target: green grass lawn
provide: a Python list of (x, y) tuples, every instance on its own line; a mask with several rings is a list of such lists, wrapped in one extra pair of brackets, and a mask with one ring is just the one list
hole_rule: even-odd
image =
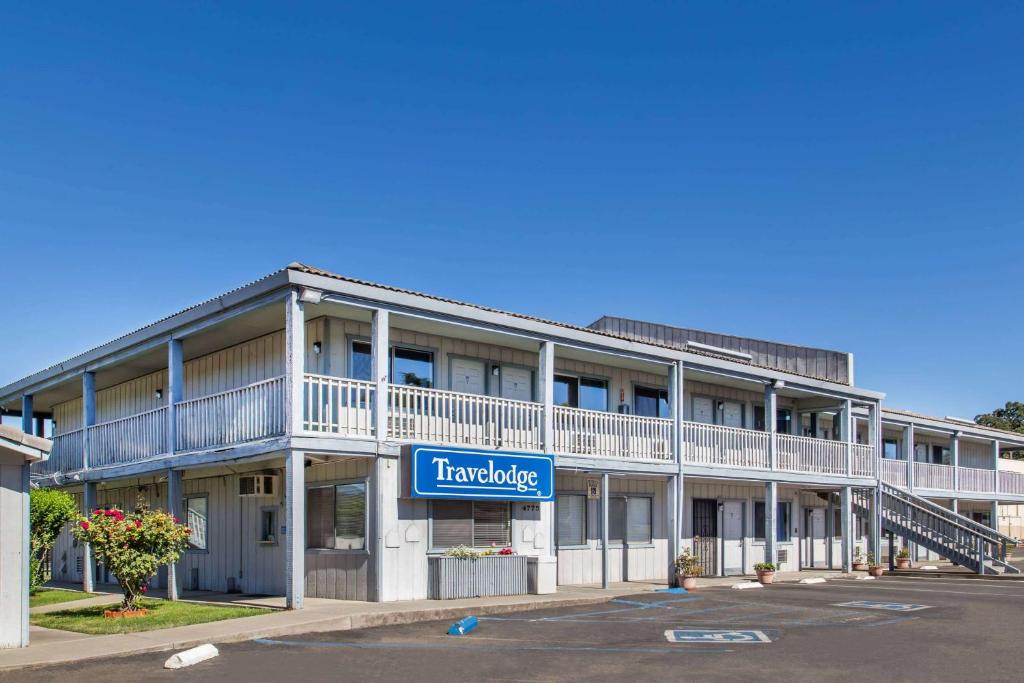
[(113, 634), (146, 631), (265, 614), (272, 610), (259, 608), (212, 605), (175, 601), (145, 599), (140, 602), (140, 606), (150, 609), (148, 616), (122, 619), (104, 618), (103, 613), (105, 609), (111, 609), (111, 605), (64, 610), (56, 612), (30, 615), (31, 623), (42, 627), (91, 634)]
[(30, 595), (30, 607), (35, 607), (86, 599), (97, 595), (80, 591), (57, 589), (42, 588)]

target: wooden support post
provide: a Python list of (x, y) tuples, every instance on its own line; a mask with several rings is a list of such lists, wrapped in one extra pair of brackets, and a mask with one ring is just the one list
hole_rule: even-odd
[(904, 448), (907, 464), (907, 489), (912, 492), (914, 488), (914, 471), (915, 449), (914, 445), (915, 437), (915, 432), (914, 425), (911, 423), (904, 428)]
[(669, 475), (666, 479), (666, 528), (668, 532), (668, 563), (667, 584), (670, 588), (675, 582), (675, 558), (679, 555), (678, 543), (679, 537), (676, 531), (678, 524), (677, 516), (678, 506), (676, 500), (677, 483), (675, 475)]
[[(183, 503), (183, 473), (179, 470), (169, 469), (167, 473), (167, 503), (168, 511), (180, 520), (184, 520)], [(182, 588), (182, 576), (179, 571), (180, 559), (179, 561), (170, 563), (167, 568), (167, 600), (180, 600)]]
[(952, 434), (950, 441), (950, 451), (952, 460), (954, 480), (953, 485), (953, 490), (960, 491), (960, 475), (959, 452), (959, 448), (960, 432), (957, 431)]
[(371, 351), (372, 379), (375, 384), (374, 403), (374, 429), (377, 441), (385, 441), (388, 437), (389, 359), (390, 355), (389, 344), (389, 311), (382, 309), (377, 309), (372, 312), (371, 325)]
[(771, 481), (765, 483), (765, 561), (777, 565), (778, 559), (777, 522), (778, 495), (777, 482)]
[(83, 409), (82, 430), (82, 469), (87, 470), (91, 463), (91, 450), (90, 427), (94, 425), (96, 417), (95, 396), (95, 373), (86, 370), (83, 374), (83, 396), (82, 405)]
[(373, 461), (374, 466), (370, 482), (370, 491), (372, 508), (373, 549), (371, 558), (373, 574), (373, 600), (379, 602), (385, 601), (384, 574), (385, 532), (385, 471), (387, 463), (386, 458), (378, 456)]
[[(94, 565), (94, 559), (91, 544), (85, 543), (81, 545), (83, 549), (82, 566), (82, 579), (83, 591), (87, 592), (93, 592), (95, 588)], [(83, 492), (83, 516), (90, 517), (97, 505), (96, 482), (85, 482)]]
[(21, 430), (27, 434), (32, 434), (33, 426), (33, 395), (27, 394), (22, 396)]
[(183, 368), (183, 342), (179, 339), (171, 339), (168, 344), (167, 421), (166, 436), (167, 440), (165, 450), (166, 454), (172, 454), (178, 449), (176, 405), (183, 400), (184, 373)]
[(554, 453), (554, 445), (553, 384), (554, 370), (554, 343), (549, 341), (542, 341), (539, 346), (538, 367), (537, 401), (542, 404), (542, 413), (541, 436), (543, 447), (545, 453)]
[(1000, 444), (999, 440), (993, 440), (992, 445), (992, 456), (994, 476), (993, 474), (994, 482), (994, 493), (997, 498), (1000, 491), (999, 471), (1000, 449)]
[(841, 539), (842, 557), (841, 567), (843, 572), (848, 572), (852, 571), (852, 561), (854, 540), (853, 535), (852, 504), (852, 487), (848, 486), (844, 486), (841, 490), (841, 496), (840, 500), (842, 533)]
[(685, 366), (683, 361), (676, 361), (673, 376), (674, 382), (672, 386), (670, 399), (672, 408), (673, 432), (673, 452), (676, 458), (677, 472), (675, 480), (675, 525), (673, 530), (676, 540), (676, 553), (681, 553), (683, 532), (686, 517), (684, 464), (686, 459), (685, 424)]
[(852, 407), (852, 402), (849, 398), (843, 401), (843, 406), (840, 415), (840, 440), (846, 443), (845, 451), (846, 457), (846, 475), (851, 477), (853, 469), (853, 452), (852, 445), (855, 439), (853, 434), (852, 423), (853, 418)]
[(602, 587), (606, 589), (609, 587), (609, 533), (608, 529), (609, 521), (609, 477), (608, 473), (602, 473), (602, 479), (601, 516), (602, 522), (601, 526), (602, 544)]
[(305, 380), (304, 376), (305, 364), (305, 335), (304, 304), (300, 301), (298, 289), (291, 289), (285, 302), (285, 358), (287, 387), (286, 392), (286, 433), (291, 436), (302, 432), (303, 428), (305, 404), (304, 395)]
[(769, 467), (773, 470), (777, 469), (777, 399), (775, 383), (770, 382), (765, 385), (764, 394), (765, 430), (768, 434)]
[(305, 532), (305, 459), (303, 451), (289, 450), (286, 455), (285, 503), (286, 509), (285, 551), (286, 607), (290, 609), (302, 609), (304, 600), (305, 574), (304, 560)]

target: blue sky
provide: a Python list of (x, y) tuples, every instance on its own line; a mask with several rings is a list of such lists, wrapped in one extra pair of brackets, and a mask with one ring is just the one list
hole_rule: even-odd
[(8, 320), (22, 320), (29, 334), (10, 324), (0, 339), (1, 384), (298, 259), (356, 276), (584, 325), (607, 313), (855, 352), (859, 385), (889, 392), (889, 405), (967, 417), (1024, 396), (1020, 266), (1024, 236), (1024, 5), (1017, 3), (856, 3), (499, 3), (389, 5), (113, 2), (0, 8), (0, 230), (5, 258), (0, 277)]

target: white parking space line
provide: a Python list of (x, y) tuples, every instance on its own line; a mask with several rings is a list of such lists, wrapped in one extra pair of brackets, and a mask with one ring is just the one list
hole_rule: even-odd
[[(1024, 593), (1000, 593), (969, 591), (959, 591), (938, 589), (934, 590), (919, 588), (913, 588), (879, 585), (873, 583), (870, 587), (871, 590), (884, 590), (902, 592), (918, 592), (962, 595), (978, 597), (1007, 597), (1020, 599), (1024, 599)], [(835, 582), (831, 583), (837, 587), (846, 588), (855, 588), (864, 589), (869, 587), (859, 583), (854, 585)]]

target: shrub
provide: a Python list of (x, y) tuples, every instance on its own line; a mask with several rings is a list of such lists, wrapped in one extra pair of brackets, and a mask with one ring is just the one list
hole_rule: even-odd
[(30, 590), (33, 594), (49, 577), (49, 564), (46, 560), (65, 524), (74, 521), (79, 514), (74, 498), (66, 492), (56, 489), (41, 488), (30, 491)]
[(675, 566), (677, 573), (681, 573), (685, 577), (699, 577), (702, 573), (701, 561), (699, 555), (693, 553), (688, 549), (684, 549), (682, 553), (675, 559)]
[(475, 559), (481, 556), (480, 552), (463, 545), (459, 545), (448, 548), (444, 551), (443, 556), (452, 557), (462, 559)]
[(757, 571), (773, 572), (777, 570), (777, 565), (773, 563), (769, 562), (761, 562), (754, 565), (754, 569)]
[(124, 595), (121, 611), (135, 610), (139, 599), (148, 589), (148, 582), (157, 572), (159, 567), (176, 561), (187, 546), (190, 529), (171, 515), (161, 511), (151, 511), (140, 505), (133, 513), (126, 514), (116, 507), (94, 510), (90, 517), (81, 519), (72, 531), (79, 541), (89, 543), (98, 562), (106, 567), (116, 577)]
[(903, 546), (898, 552), (896, 556), (899, 559), (910, 559), (910, 554), (909, 549)]

